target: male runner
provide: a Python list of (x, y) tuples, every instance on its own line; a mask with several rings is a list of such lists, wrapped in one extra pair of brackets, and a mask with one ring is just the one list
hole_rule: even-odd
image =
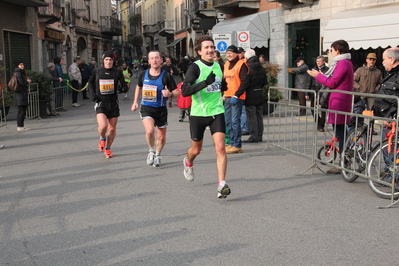
[[(150, 68), (140, 73), (135, 92), (134, 101), (131, 108), (132, 112), (138, 110), (138, 102), (140, 94), (142, 94), (140, 112), (141, 117), (146, 133), (146, 139), (149, 149), (149, 153), (147, 157), (147, 164), (156, 167), (161, 167), (161, 152), (166, 142), (167, 118), (168, 112), (166, 106), (166, 102), (167, 98), (173, 96), (178, 97), (179, 93), (176, 89), (176, 85), (172, 76), (162, 69), (163, 60), (159, 51), (151, 51), (148, 55), (148, 60)], [(157, 127), (157, 141), (155, 147), (155, 132), (154, 127)]]
[(197, 38), (195, 46), (195, 51), (199, 54), (200, 58), (191, 65), (187, 71), (183, 85), (182, 92), (183, 96), (188, 96), (192, 95), (192, 102), (190, 118), (191, 146), (188, 150), (187, 155), (183, 161), (185, 178), (189, 181), (194, 181), (193, 163), (195, 159), (200, 153), (203, 143), (204, 131), (208, 125), (214, 142), (217, 159), (216, 164), (218, 176), (218, 198), (225, 198), (231, 192), (225, 181), (226, 170), (227, 166), (227, 159), (224, 141), (225, 139), (225, 125), (224, 110), (222, 96), (222, 90), (227, 89), (226, 84), (223, 79), (223, 74), (219, 63), (213, 60), (215, 49), (213, 38), (205, 35)]
[[(98, 124), (98, 131), (100, 135), (100, 140), (98, 146), (99, 151), (104, 152), (106, 158), (111, 158), (113, 155), (110, 149), (116, 134), (116, 127), (120, 111), (118, 99), (118, 95), (117, 88), (120, 83), (122, 87), (122, 92), (127, 92), (128, 88), (126, 84), (121, 70), (113, 66), (114, 62), (112, 51), (106, 51), (103, 56), (103, 66), (94, 69), (90, 78), (89, 83), (93, 92), (92, 94), (94, 99), (95, 104), (96, 116)], [(108, 130), (108, 136), (106, 135)]]

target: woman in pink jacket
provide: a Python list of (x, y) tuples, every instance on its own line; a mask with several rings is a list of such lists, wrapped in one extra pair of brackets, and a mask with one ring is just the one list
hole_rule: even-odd
[[(321, 73), (316, 70), (308, 70), (309, 75), (316, 78), (316, 81), (327, 87), (331, 88), (332, 91), (338, 90), (347, 91), (353, 91), (353, 85), (354, 75), (353, 66), (351, 60), (351, 55), (349, 52), (349, 46), (347, 42), (343, 40), (337, 40), (331, 44), (331, 50), (332, 60), (329, 65), (329, 69), (325, 74)], [(328, 124), (332, 124), (335, 131), (335, 135), (339, 141), (339, 150), (343, 151), (344, 139), (345, 125), (349, 123), (350, 117), (349, 115), (338, 114), (329, 112), (328, 117)], [(329, 97), (328, 108), (330, 110), (346, 112), (350, 113), (352, 109), (352, 96), (348, 94), (336, 93), (332, 92)], [(329, 174), (339, 174), (340, 170), (337, 168), (332, 168), (326, 172)]]

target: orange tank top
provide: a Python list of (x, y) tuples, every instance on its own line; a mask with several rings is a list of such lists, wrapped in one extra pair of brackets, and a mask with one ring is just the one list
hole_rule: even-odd
[[(224, 92), (224, 96), (229, 97), (233, 97), (235, 93), (238, 89), (241, 83), (240, 77), (239, 77), (241, 66), (246, 63), (242, 60), (238, 60), (234, 67), (231, 69), (229, 69), (230, 63), (229, 61), (226, 62), (224, 66), (224, 72), (223, 72), (225, 80), (227, 84), (227, 91)], [(245, 100), (246, 96), (246, 95), (245, 91), (239, 98)]]

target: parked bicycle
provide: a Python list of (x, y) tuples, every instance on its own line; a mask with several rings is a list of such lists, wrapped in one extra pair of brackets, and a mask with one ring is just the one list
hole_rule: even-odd
[(369, 179), (368, 183), (371, 189), (378, 197), (390, 199), (393, 195), (394, 200), (399, 198), (399, 176), (398, 172), (399, 160), (399, 141), (394, 138), (397, 129), (395, 124), (397, 123), (393, 122), (390, 125), (390, 130), (386, 137), (387, 137), (372, 153), (369, 159), (367, 174), (372, 177), (376, 178), (379, 182)]
[(321, 164), (325, 165), (328, 163), (333, 163), (340, 152), (338, 146), (338, 138), (333, 135), (330, 141), (326, 141), (324, 145), (320, 147), (317, 153), (317, 157), (320, 161)]
[[(353, 129), (348, 135), (344, 145), (345, 149), (343, 152), (340, 164), (341, 167), (348, 170), (341, 170), (342, 178), (347, 182), (354, 182), (363, 171), (367, 169), (367, 175), (376, 179), (377, 181), (369, 179), (368, 184), (373, 192), (379, 197), (384, 198), (399, 198), (399, 175), (397, 174), (399, 162), (399, 141), (395, 144), (393, 139), (396, 132), (396, 122), (390, 124), (391, 129), (382, 144), (378, 141), (373, 142), (373, 137), (374, 119), (370, 119), (369, 125)], [(362, 115), (373, 115), (371, 111), (364, 111)], [(394, 176), (397, 178), (392, 178)]]

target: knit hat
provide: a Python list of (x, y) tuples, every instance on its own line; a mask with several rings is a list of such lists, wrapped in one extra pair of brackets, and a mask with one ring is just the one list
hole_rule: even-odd
[(302, 57), (298, 57), (295, 62), (297, 63), (298, 62), (302, 60), (304, 60), (304, 58)]
[(226, 50), (226, 52), (230, 51), (239, 54), (237, 53), (241, 53), (237, 50), (239, 49), (234, 45), (230, 45)]
[(375, 53), (370, 53), (367, 55), (367, 59), (377, 59), (377, 57)]
[(241, 53), (246, 51), (241, 47), (238, 47), (238, 52)]
[(24, 62), (20, 60), (16, 60), (14, 63), (16, 67), (20, 66), (18, 65)]
[(113, 59), (114, 57), (114, 55), (112, 51), (110, 50), (106, 50), (108, 51), (105, 51), (102, 58), (103, 60), (107, 57), (109, 57)]

